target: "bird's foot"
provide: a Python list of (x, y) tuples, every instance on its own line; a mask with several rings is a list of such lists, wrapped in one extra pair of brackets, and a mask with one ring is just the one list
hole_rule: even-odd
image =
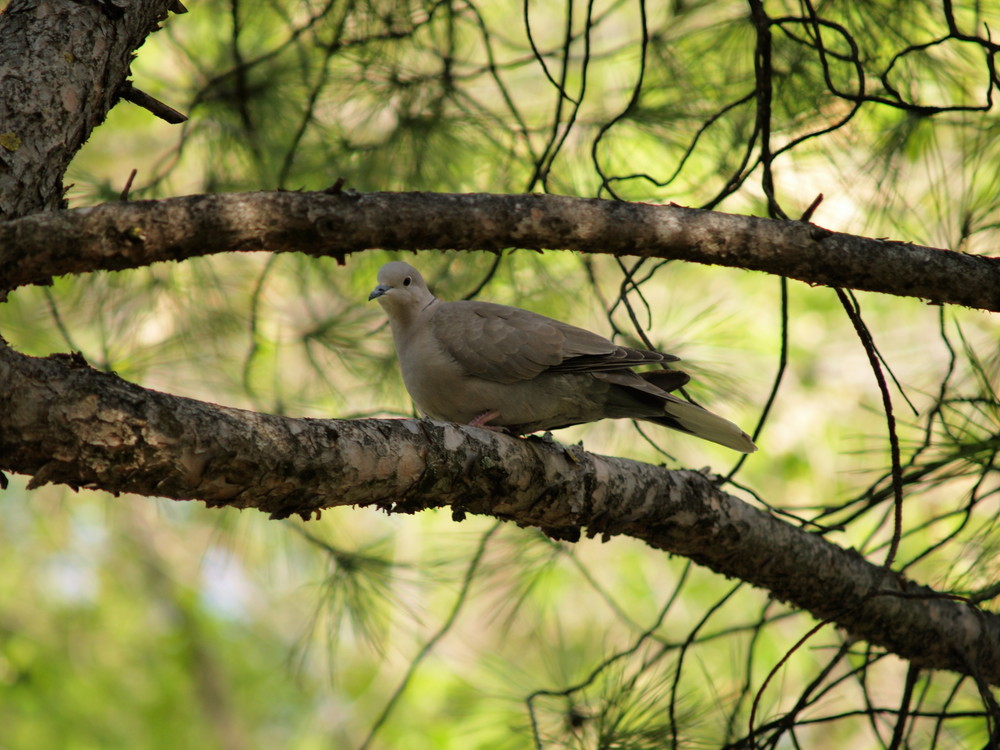
[(482, 412), (469, 422), (468, 426), (477, 427), (494, 430), (506, 430), (501, 427), (488, 425), (488, 422), (500, 416), (500, 411), (493, 409)]

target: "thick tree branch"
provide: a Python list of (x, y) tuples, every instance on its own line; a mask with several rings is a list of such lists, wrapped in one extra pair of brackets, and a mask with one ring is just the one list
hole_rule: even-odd
[(562, 448), (538, 439), (520, 439), (453, 424), (407, 420), (308, 420), (253, 413), (145, 390), (69, 356), (29, 358), (0, 343), (0, 468), (33, 476), (32, 486), (48, 482), (180, 499), (200, 499), (210, 505), (255, 508), (279, 517), (344, 505), (372, 505), (395, 513), (450, 505), (458, 518), (465, 513), (486, 514), (545, 529), (552, 535), (572, 539), (584, 528), (589, 535), (629, 535), (667, 552), (684, 555), (722, 574), (744, 580), (924, 667), (978, 674), (993, 684), (1000, 684), (1000, 618), (917, 585), (821, 538), (766, 514), (721, 491), (708, 476), (692, 471), (672, 471), (628, 460), (578, 453), (571, 460)]
[(367, 248), (412, 249), (569, 249), (585, 252), (674, 258), (767, 272), (817, 284), (873, 291), (1000, 312), (1000, 260), (939, 249), (837, 233), (803, 222), (778, 221), (685, 208), (546, 195), (395, 193), (261, 193), (189, 196), (164, 200), (108, 204), (88, 209), (30, 216), (0, 225), (0, 279), (5, 287), (48, 283), (59, 274), (134, 268), (156, 262), (231, 251), (266, 250), (338, 257)]

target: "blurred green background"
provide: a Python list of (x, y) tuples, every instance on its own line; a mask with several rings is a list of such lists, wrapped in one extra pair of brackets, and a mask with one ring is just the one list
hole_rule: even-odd
[[(390, 518), (373, 510), (338, 508), (309, 523), (187, 503), (46, 487), (28, 492), (25, 477), (12, 477), (0, 510), (0, 748), (454, 748), (723, 746), (745, 736), (754, 698), (757, 724), (785, 719), (789, 727), (775, 747), (878, 747), (891, 742), (908, 665), (828, 625), (794, 653), (758, 695), (769, 672), (816, 621), (760, 592), (624, 538), (571, 545), (481, 517), (455, 523), (448, 511)], [(126, 103), (117, 106), (74, 161), (67, 179), (73, 208), (117, 199), (134, 168), (133, 200), (211, 191), (324, 189), (343, 177), (346, 189), (560, 193), (707, 207), (768, 216), (768, 178), (776, 205), (794, 219), (822, 192), (813, 222), (834, 230), (994, 255), (1000, 238), (1000, 135), (984, 44), (948, 34), (946, 5), (968, 37), (1000, 26), (1000, 12), (972, 2), (767, 2), (773, 46), (770, 169), (762, 160), (754, 65), (756, 34), (745, 2), (345, 2), (208, 0), (171, 19), (138, 51), (134, 84), (190, 116), (173, 127)], [(380, 308), (365, 301), (381, 262), (402, 256), (419, 266), (439, 296), (455, 300), (483, 286), (478, 298), (514, 304), (682, 356), (695, 399), (752, 432), (787, 359), (755, 453), (739, 469), (730, 490), (749, 502), (828, 527), (827, 539), (882, 562), (892, 533), (886, 417), (867, 357), (833, 290), (737, 270), (550, 252), (509, 251), (499, 258), (485, 253), (355, 253), (346, 264), (292, 255), (243, 254), (60, 279), (51, 288), (21, 288), (0, 309), (0, 331), (15, 347), (32, 355), (71, 350), (143, 387), (292, 417), (412, 416)], [(860, 293), (860, 311), (896, 383), (891, 390), (908, 483), (897, 569), (941, 591), (990, 599), (997, 576), (998, 325), (988, 313)], [(983, 697), (970, 679), (916, 674), (905, 746), (982, 747), (989, 737)], [(725, 449), (652, 427), (607, 421), (562, 431), (555, 437), (601, 453), (727, 474), (739, 458)]]

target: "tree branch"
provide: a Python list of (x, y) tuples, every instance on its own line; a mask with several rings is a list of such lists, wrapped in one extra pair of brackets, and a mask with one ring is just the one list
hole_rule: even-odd
[(833, 232), (808, 223), (741, 216), (679, 207), (544, 195), (397, 193), (260, 193), (186, 196), (164, 200), (106, 204), (92, 208), (26, 217), (0, 225), (0, 277), (7, 289), (26, 284), (46, 284), (59, 274), (134, 268), (157, 262), (232, 251), (302, 252), (341, 259), (350, 253), (370, 248), (409, 249), (569, 249), (584, 252), (671, 258), (768, 272), (814, 284), (880, 292), (1000, 312), (1000, 261), (994, 258)]
[(180, 124), (188, 120), (187, 116), (135, 87), (131, 82), (125, 81), (120, 90), (120, 95), (122, 99), (145, 109), (154, 115), (170, 124)]
[(484, 514), (544, 529), (555, 537), (575, 539), (583, 528), (590, 536), (628, 535), (666, 552), (683, 555), (726, 576), (740, 578), (923, 667), (978, 674), (993, 684), (1000, 684), (1000, 617), (946, 597), (866, 561), (861, 556), (756, 509), (719, 489), (710, 477), (689, 470), (673, 471), (624, 459), (575, 452), (572, 461), (562, 448), (542, 440), (514, 438), (479, 429), (431, 421), (294, 419), (233, 409), (147, 390), (92, 368), (78, 357), (59, 355), (41, 359), (24, 356), (0, 342), (0, 469), (32, 475), (31, 487), (49, 482), (178, 499), (201, 499), (208, 505), (258, 509), (279, 518), (344, 505), (374, 506), (390, 512), (412, 512), (450, 505), (458, 520), (466, 513)]

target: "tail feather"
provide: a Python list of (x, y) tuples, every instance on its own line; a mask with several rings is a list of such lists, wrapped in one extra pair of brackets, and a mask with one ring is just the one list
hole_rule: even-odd
[(658, 370), (640, 373), (626, 370), (609, 372), (605, 371), (590, 373), (595, 381), (602, 381), (611, 385), (604, 395), (603, 417), (641, 419), (684, 432), (744, 453), (756, 452), (757, 448), (749, 436), (733, 423), (701, 407), (672, 395), (668, 391), (682, 387), (689, 379), (686, 373), (676, 370)]
[(663, 404), (665, 416), (643, 417), (648, 421), (656, 423), (682, 431), (743, 453), (753, 453), (758, 449), (749, 436), (735, 424), (697, 405), (672, 397)]

